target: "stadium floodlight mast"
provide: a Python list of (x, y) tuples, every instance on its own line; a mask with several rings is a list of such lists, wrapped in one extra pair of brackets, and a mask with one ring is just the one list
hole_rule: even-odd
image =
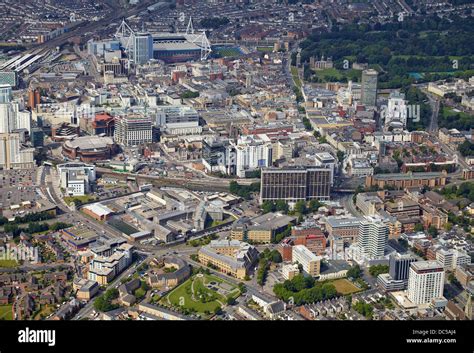
[(186, 34), (194, 34), (194, 29), (191, 15), (189, 18), (188, 26), (187, 27)]
[(186, 31), (187, 39), (191, 42), (199, 46), (201, 50), (201, 56), (200, 60), (203, 61), (207, 59), (212, 51), (210, 43), (208, 39), (205, 31), (204, 31), (200, 34), (195, 34), (195, 30), (194, 29), (192, 20), (192, 16), (190, 16), (189, 19)]
[(134, 41), (135, 41), (135, 33), (130, 26), (126, 23), (125, 19), (123, 19), (114, 36), (120, 43), (124, 49), (128, 57), (128, 65), (130, 70), (130, 62), (134, 60), (131, 59), (130, 50), (132, 49)]
[(209, 56), (211, 52), (212, 52), (210, 43), (208, 39), (205, 31), (203, 31), (201, 35), (197, 37), (201, 39), (201, 60), (206, 60)]
[(203, 61), (207, 59), (212, 51), (210, 43), (204, 30), (201, 34), (188, 35), (187, 38), (189, 41), (195, 44), (200, 47), (201, 51), (201, 56), (200, 60)]

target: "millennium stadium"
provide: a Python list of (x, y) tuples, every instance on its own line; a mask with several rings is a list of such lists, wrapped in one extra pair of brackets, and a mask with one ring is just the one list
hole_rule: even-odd
[(122, 22), (117, 31), (115, 37), (120, 41), (121, 45), (125, 50), (130, 60), (134, 63), (139, 65), (144, 64), (151, 59), (161, 60), (167, 63), (178, 63), (182, 62), (203, 60), (207, 59), (211, 51), (211, 45), (205, 32), (195, 33), (191, 20), (185, 33), (167, 33), (163, 32), (159, 33), (137, 32), (131, 29), (125, 21)]

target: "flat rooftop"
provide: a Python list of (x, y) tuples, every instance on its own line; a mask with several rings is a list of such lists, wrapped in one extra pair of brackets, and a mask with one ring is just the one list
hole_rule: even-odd
[(267, 229), (275, 229), (280, 228), (287, 225), (295, 220), (297, 218), (277, 213), (268, 213), (263, 215), (262, 215), (252, 219), (251, 222), (254, 227), (259, 227)]
[(429, 270), (436, 271), (444, 271), (443, 266), (437, 261), (419, 261), (411, 263), (411, 268), (412, 268), (416, 271), (431, 271)]
[(330, 225), (332, 228), (345, 227), (352, 227), (359, 226), (360, 224), (364, 219), (365, 218), (359, 217), (348, 218), (328, 217), (326, 221), (326, 223)]
[(440, 172), (428, 172), (426, 173), (399, 173), (381, 174), (377, 174), (373, 176), (374, 179), (379, 180), (393, 180), (391, 179), (403, 180), (424, 179), (439, 178), (445, 176), (447, 176)]

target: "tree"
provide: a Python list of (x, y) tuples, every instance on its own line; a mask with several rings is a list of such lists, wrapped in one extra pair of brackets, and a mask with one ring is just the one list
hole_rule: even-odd
[(339, 162), (342, 163), (344, 159), (345, 155), (345, 153), (341, 151), (337, 151), (337, 157)]
[(347, 275), (349, 278), (353, 278), (356, 279), (361, 277), (362, 271), (359, 265), (354, 265), (348, 270)]
[(306, 206), (306, 202), (302, 200), (298, 201), (297, 201), (294, 207), (294, 211), (299, 214), (301, 215), (306, 214), (307, 210)]
[(199, 92), (195, 92), (188, 90), (184, 92), (183, 92), (180, 97), (181, 99), (194, 98), (195, 98), (199, 97)]
[(438, 234), (438, 230), (435, 226), (431, 225), (428, 229), (428, 234), (434, 238), (436, 238)]
[(424, 229), (423, 224), (419, 223), (417, 223), (414, 227), (414, 231), (417, 232), (423, 231)]
[(227, 305), (234, 305), (236, 301), (235, 300), (233, 297), (228, 297), (226, 301)]
[(62, 222), (56, 222), (50, 226), (50, 230), (55, 231), (56, 231), (67, 228), (72, 227), (72, 224), (70, 224)]
[(356, 311), (367, 318), (372, 318), (373, 314), (373, 306), (370, 304), (365, 303), (361, 302), (357, 302), (353, 307), (355, 311)]
[(369, 273), (374, 277), (378, 277), (378, 275), (386, 273), (388, 273), (389, 269), (389, 266), (380, 264), (381, 265), (374, 265), (369, 268)]
[(309, 203), (309, 208), (311, 212), (317, 212), (322, 205), (323, 207), (323, 204), (316, 199), (312, 199)]
[(286, 280), (285, 282), (276, 284), (273, 289), (275, 295), (279, 298), (289, 303), (291, 297), (292, 304), (301, 305), (307, 303), (312, 303), (332, 298), (337, 295), (336, 289), (332, 283), (325, 283), (317, 282), (311, 277), (300, 274), (296, 276), (291, 280)]
[(325, 136), (322, 136), (318, 138), (318, 142), (321, 144), (325, 144), (328, 143), (327, 140)]
[(94, 308), (98, 311), (104, 312), (112, 310), (118, 308), (118, 305), (114, 304), (112, 304), (112, 301), (117, 298), (119, 294), (117, 289), (113, 288), (108, 290), (102, 295), (97, 298), (94, 303)]
[(273, 250), (271, 256), (272, 256), (271, 258), (272, 262), (276, 263), (280, 263), (282, 262), (282, 258), (281, 254), (277, 250)]
[(259, 262), (258, 266), (257, 277), (257, 283), (262, 286), (264, 285), (267, 275), (270, 265), (268, 260), (264, 257), (262, 257)]
[(289, 209), (289, 207), (287, 203), (283, 200), (277, 200), (276, 205), (276, 210), (284, 213), (288, 213)]
[(474, 156), (474, 143), (470, 142), (469, 140), (465, 140), (463, 143), (458, 146), (458, 150), (464, 157), (469, 156)]
[(251, 193), (260, 191), (260, 183), (253, 183), (249, 185), (241, 185), (239, 184), (235, 181), (231, 181), (229, 185), (229, 190), (230, 192), (239, 196), (245, 199), (250, 199)]
[(263, 213), (269, 213), (274, 211), (275, 209), (275, 204), (273, 202), (269, 201), (264, 201), (261, 206)]

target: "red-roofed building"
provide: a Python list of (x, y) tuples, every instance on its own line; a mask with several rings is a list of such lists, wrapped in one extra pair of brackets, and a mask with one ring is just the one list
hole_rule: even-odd
[(92, 122), (93, 135), (94, 134), (96, 135), (103, 134), (106, 136), (113, 136), (114, 132), (114, 118), (111, 116), (107, 114), (97, 114)]
[(295, 226), (297, 227), (292, 227), (291, 234), (294, 237), (305, 237), (309, 235), (323, 235), (322, 229), (314, 227), (307, 228), (299, 227)]
[(93, 117), (85, 116), (80, 118), (80, 128), (85, 131), (91, 135), (99, 135), (104, 134), (104, 136), (113, 136), (114, 132), (114, 118), (106, 113), (100, 113), (102, 114), (97, 114)]

